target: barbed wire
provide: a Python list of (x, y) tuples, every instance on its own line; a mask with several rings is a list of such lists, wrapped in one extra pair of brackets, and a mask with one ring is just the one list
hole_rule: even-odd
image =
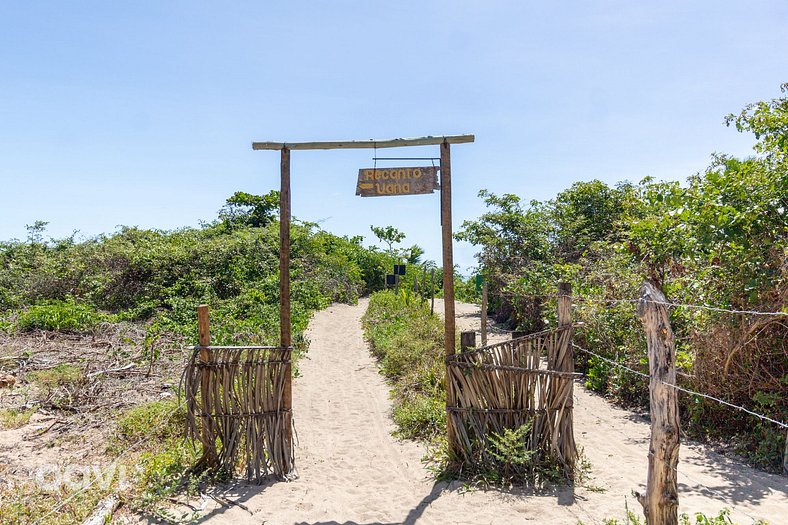
[[(764, 415), (755, 412), (744, 407), (733, 404), (719, 398), (684, 388), (677, 385), (665, 382), (660, 380), (660, 382), (677, 390), (707, 399), (712, 400), (727, 406), (744, 412), (763, 420), (777, 425), (788, 430), (788, 424), (779, 421)], [(650, 375), (633, 369), (627, 366), (600, 355), (600, 354), (584, 348), (572, 342), (571, 346), (583, 352), (596, 357), (608, 363), (642, 377), (651, 379)]]
[[(658, 301), (638, 299), (624, 299), (620, 298), (610, 299), (596, 298), (585, 296), (572, 295), (571, 299), (573, 303), (593, 302), (611, 304), (636, 304), (642, 300), (654, 304), (660, 304), (671, 307), (680, 307), (726, 313), (750, 315), (775, 316), (783, 316), (788, 317), (788, 311), (766, 311), (739, 309), (733, 309), (686, 303), (682, 303), (667, 301)], [(556, 294), (521, 294), (514, 292), (495, 292), (493, 296), (520, 299), (518, 298), (539, 299), (555, 299), (563, 296)]]

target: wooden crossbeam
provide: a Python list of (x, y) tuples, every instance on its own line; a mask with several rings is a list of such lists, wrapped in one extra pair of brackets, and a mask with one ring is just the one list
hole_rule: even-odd
[(285, 147), (290, 150), (366, 149), (437, 145), (445, 143), (451, 144), (470, 143), (475, 141), (475, 135), (470, 134), (466, 135), (431, 136), (411, 138), (380, 139), (337, 141), (303, 142), (252, 142), (253, 150), (280, 150)]

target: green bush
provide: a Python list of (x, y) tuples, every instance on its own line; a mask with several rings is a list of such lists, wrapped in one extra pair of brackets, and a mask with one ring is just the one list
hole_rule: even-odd
[(96, 327), (99, 323), (109, 321), (109, 317), (96, 311), (91, 305), (77, 303), (72, 299), (64, 301), (55, 300), (33, 305), (19, 313), (16, 322), (16, 327), (23, 331), (37, 330), (53, 330), (69, 332), (81, 332), (88, 331)]
[(366, 337), (373, 353), (379, 360), (382, 373), (393, 381), (394, 420), (398, 428), (398, 434), (404, 437), (431, 439), (444, 435), (446, 422), (445, 407), (446, 402), (444, 382), (445, 374), (443, 340), (443, 323), (437, 315), (431, 315), (428, 307), (419, 300), (409, 300), (406, 294), (396, 294), (392, 291), (381, 291), (372, 295), (363, 322)]

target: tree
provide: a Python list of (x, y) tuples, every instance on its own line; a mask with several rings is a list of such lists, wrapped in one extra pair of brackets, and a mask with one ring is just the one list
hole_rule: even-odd
[(405, 234), (392, 226), (380, 227), (370, 225), (371, 230), (380, 241), (388, 245), (388, 252), (392, 254), (394, 253), (393, 244), (402, 242), (405, 238)]
[(273, 190), (264, 195), (256, 195), (239, 191), (234, 193), (231, 197), (226, 200), (226, 205), (219, 211), (219, 218), (229, 225), (242, 225), (254, 227), (262, 227), (271, 222), (277, 214), (280, 196), (278, 191)]

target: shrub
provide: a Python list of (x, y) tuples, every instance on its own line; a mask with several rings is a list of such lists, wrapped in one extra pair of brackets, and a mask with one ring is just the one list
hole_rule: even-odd
[(72, 299), (64, 301), (50, 301), (32, 306), (20, 312), (16, 321), (16, 326), (19, 330), (26, 331), (37, 329), (72, 332), (80, 332), (89, 331), (102, 322), (108, 320), (107, 316), (96, 311), (93, 306), (77, 303)]

